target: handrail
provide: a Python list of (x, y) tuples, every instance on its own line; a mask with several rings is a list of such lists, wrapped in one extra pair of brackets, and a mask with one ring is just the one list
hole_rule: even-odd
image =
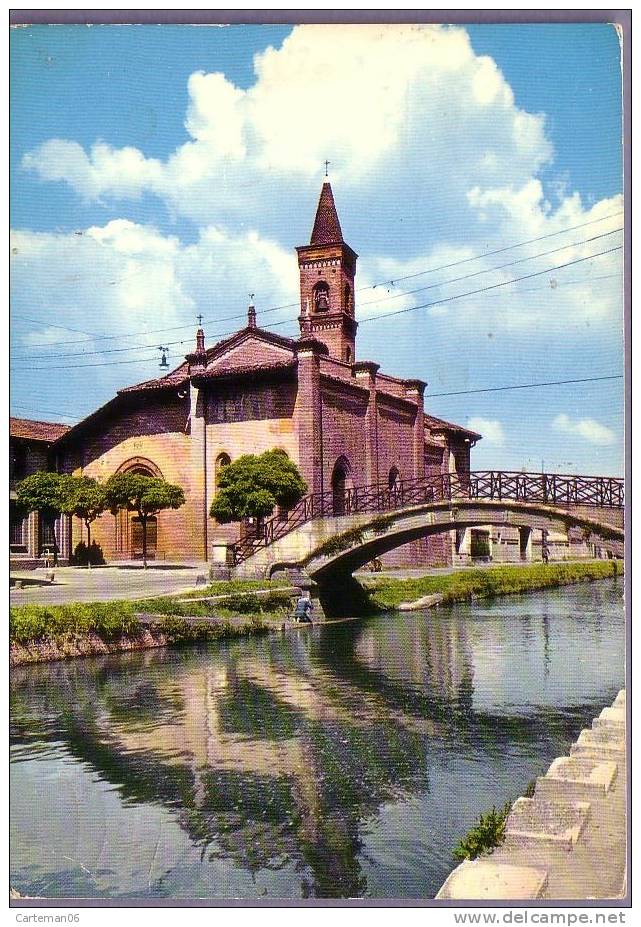
[(308, 521), (324, 517), (337, 517), (360, 513), (392, 511), (409, 506), (458, 498), (539, 503), (555, 505), (581, 505), (620, 509), (624, 507), (624, 482), (621, 478), (490, 470), (444, 473), (400, 480), (392, 486), (384, 482), (354, 486), (336, 494), (333, 490), (305, 495), (290, 511), (278, 513), (260, 524), (258, 532), (245, 534), (232, 547), (234, 564), (241, 563), (258, 550), (271, 545)]

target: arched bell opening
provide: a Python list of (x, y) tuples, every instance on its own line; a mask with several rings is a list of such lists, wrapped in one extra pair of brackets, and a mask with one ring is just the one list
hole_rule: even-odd
[(329, 285), (324, 281), (319, 281), (313, 288), (313, 301), (314, 311), (318, 313), (326, 312), (330, 309), (329, 294)]

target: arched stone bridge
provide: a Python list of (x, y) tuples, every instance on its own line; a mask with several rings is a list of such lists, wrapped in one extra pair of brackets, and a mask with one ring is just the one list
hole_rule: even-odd
[(340, 501), (328, 494), (307, 497), (285, 517), (276, 517), (265, 524), (259, 536), (242, 538), (234, 549), (235, 575), (268, 577), (282, 569), (303, 569), (322, 584), (331, 577), (349, 574), (374, 558), (409, 542), (435, 534), (471, 527), (495, 525), (564, 533), (569, 526), (581, 529), (586, 543), (595, 544), (617, 557), (623, 557), (623, 485), (621, 479), (482, 471), (462, 475), (448, 474), (408, 481), (391, 488), (379, 485), (349, 489)]

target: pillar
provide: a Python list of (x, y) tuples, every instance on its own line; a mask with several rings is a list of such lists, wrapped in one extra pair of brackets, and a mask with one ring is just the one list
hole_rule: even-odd
[(365, 483), (370, 484), (378, 483), (380, 479), (378, 453), (378, 423), (376, 375), (380, 365), (372, 362), (358, 362), (353, 365), (354, 374), (358, 383), (367, 388), (369, 392), (367, 409), (365, 419), (366, 438), (364, 451), (365, 455)]
[(417, 408), (413, 429), (413, 477), (418, 478), (425, 476), (425, 435), (424, 412), (424, 391), (427, 384), (420, 380), (404, 380), (405, 395), (415, 403)]
[(296, 414), (296, 426), (298, 441), (299, 467), (307, 484), (309, 493), (324, 491), (323, 480), (323, 468), (322, 403), (320, 380), (320, 355), (328, 353), (326, 347), (311, 337), (302, 337), (297, 344), (298, 372), (298, 390)]

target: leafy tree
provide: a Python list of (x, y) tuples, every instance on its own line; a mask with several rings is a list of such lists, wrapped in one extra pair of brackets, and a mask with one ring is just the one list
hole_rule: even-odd
[(127, 508), (136, 512), (141, 522), (143, 533), (143, 566), (147, 567), (147, 527), (149, 519), (163, 510), (180, 508), (185, 502), (183, 489), (160, 478), (137, 473), (119, 473), (109, 478), (105, 485), (107, 506), (115, 516), (121, 508)]
[(271, 450), (258, 455), (244, 455), (221, 469), (218, 483), (219, 488), (210, 508), (210, 516), (215, 517), (219, 523), (227, 523), (245, 518), (261, 519), (271, 514), (277, 505), (288, 509), (300, 500), (307, 490), (307, 486), (295, 464), (281, 450)]
[[(85, 476), (76, 477), (67, 475), (62, 482), (62, 510), (67, 514), (76, 516), (83, 521), (87, 530), (87, 550), (91, 550), (91, 525), (108, 507), (107, 497), (105, 487), (92, 478)], [(91, 558), (88, 556), (87, 565), (91, 568)]]
[[(64, 492), (64, 485), (66, 477), (54, 472), (39, 471), (22, 480), (16, 487), (17, 501), (18, 507), (25, 513), (37, 511), (43, 519), (51, 521), (58, 517), (63, 510)], [(54, 543), (54, 565), (57, 565), (57, 543)]]

